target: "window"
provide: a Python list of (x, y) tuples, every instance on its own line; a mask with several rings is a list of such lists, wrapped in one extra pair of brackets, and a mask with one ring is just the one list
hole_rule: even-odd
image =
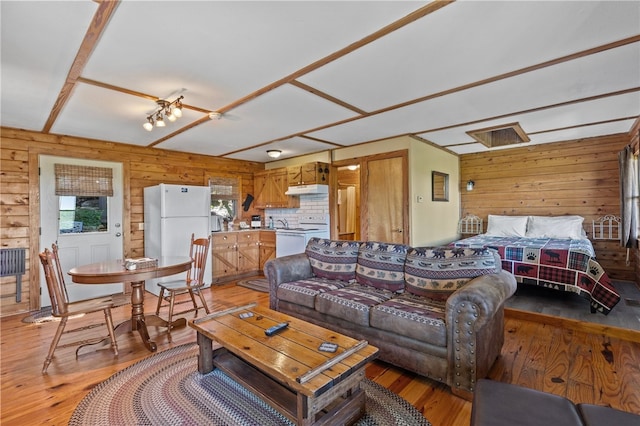
[(59, 234), (99, 232), (108, 232), (108, 206), (107, 197), (85, 196), (59, 196)]
[(210, 179), (211, 199), (211, 212), (223, 217), (228, 220), (237, 218), (237, 207), (239, 203), (239, 179), (233, 178), (216, 177)]

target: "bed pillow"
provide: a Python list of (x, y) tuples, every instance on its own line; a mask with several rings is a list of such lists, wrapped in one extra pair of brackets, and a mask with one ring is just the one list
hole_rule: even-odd
[(529, 223), (526, 236), (533, 238), (548, 238), (571, 239), (582, 239), (586, 237), (583, 227), (584, 217), (573, 215), (555, 216), (551, 217), (543, 216), (529, 216)]
[(511, 237), (509, 236), (523, 237), (526, 235), (527, 229), (528, 216), (512, 216), (488, 215), (488, 223), (486, 235), (490, 236)]

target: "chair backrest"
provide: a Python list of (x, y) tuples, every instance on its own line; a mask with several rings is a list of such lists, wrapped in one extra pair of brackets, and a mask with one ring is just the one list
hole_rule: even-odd
[(202, 238), (194, 239), (194, 233), (191, 237), (190, 253), (189, 255), (193, 260), (191, 268), (187, 273), (187, 281), (192, 285), (204, 285), (204, 276), (211, 239), (210, 235), (206, 238)]
[(59, 253), (57, 244), (53, 243), (52, 246), (52, 256), (55, 264), (57, 275), (58, 280), (64, 291), (65, 299), (67, 302), (70, 300), (68, 294), (64, 274), (62, 271), (61, 265), (59, 257)]
[(59, 280), (60, 274), (53, 253), (46, 248), (43, 252), (39, 254), (40, 259), (43, 266), (45, 278), (52, 306), (52, 314), (55, 316), (61, 316), (67, 313), (68, 309), (67, 305), (68, 301), (66, 290), (63, 283)]

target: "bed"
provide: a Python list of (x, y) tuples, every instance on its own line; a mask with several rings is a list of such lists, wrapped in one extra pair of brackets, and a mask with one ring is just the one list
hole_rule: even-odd
[(457, 241), (451, 244), (460, 247), (489, 247), (498, 250), (502, 260), (502, 268), (514, 274), (519, 283), (539, 286), (582, 295), (590, 301), (591, 312), (598, 312), (607, 315), (620, 300), (620, 296), (612, 285), (611, 280), (597, 260), (591, 241), (587, 239), (582, 226), (583, 218), (579, 216), (546, 217), (538, 216), (499, 216), (489, 215), (488, 232)]

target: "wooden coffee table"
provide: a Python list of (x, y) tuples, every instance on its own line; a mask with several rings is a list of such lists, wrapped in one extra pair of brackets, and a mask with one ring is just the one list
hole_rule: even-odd
[[(204, 375), (216, 367), (259, 395), (274, 408), (298, 425), (351, 424), (363, 415), (365, 410), (365, 396), (359, 385), (365, 377), (365, 365), (377, 356), (378, 349), (368, 344), (282, 313), (252, 304), (212, 313), (202, 318), (190, 320), (189, 325), (197, 331), (197, 340), (199, 347), (198, 371)], [(289, 322), (289, 327), (272, 336), (266, 336), (264, 330), (281, 322)], [(339, 346), (335, 353), (319, 351), (322, 342), (331, 342)], [(214, 351), (213, 341), (219, 343)]]

